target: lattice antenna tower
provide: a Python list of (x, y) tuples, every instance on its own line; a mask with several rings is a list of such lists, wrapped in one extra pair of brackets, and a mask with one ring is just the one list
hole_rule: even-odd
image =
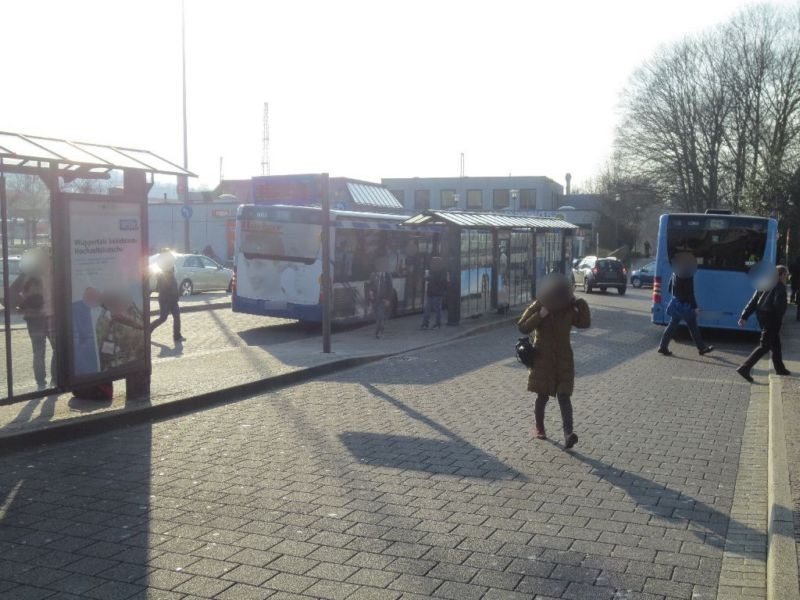
[(261, 165), (262, 169), (262, 175), (270, 175), (269, 144), (269, 112), (268, 103), (264, 102), (263, 121), (262, 155)]

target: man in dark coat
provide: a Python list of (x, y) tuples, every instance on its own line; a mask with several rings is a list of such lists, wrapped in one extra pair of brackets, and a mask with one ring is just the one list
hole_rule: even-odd
[(156, 287), (158, 291), (159, 317), (151, 325), (151, 332), (166, 321), (169, 315), (173, 316), (173, 338), (176, 343), (186, 341), (181, 332), (181, 323), (179, 303), (179, 292), (175, 272), (174, 256), (162, 255), (158, 261), (160, 269), (157, 279)]
[(385, 323), (387, 312), (391, 310), (394, 289), (390, 273), (383, 271), (376, 271), (370, 275), (367, 292), (369, 300), (373, 307), (376, 325), (375, 333), (375, 337), (379, 338), (383, 335), (385, 328)]
[(779, 335), (783, 317), (787, 308), (787, 295), (786, 284), (788, 276), (788, 269), (782, 265), (777, 267), (778, 281), (771, 289), (764, 291), (756, 291), (742, 313), (738, 324), (743, 327), (750, 316), (755, 313), (761, 329), (761, 335), (759, 344), (736, 371), (749, 382), (754, 382), (750, 372), (752, 368), (762, 357), (771, 351), (773, 364), (777, 375), (791, 375), (783, 363), (781, 344)]
[(426, 283), (427, 283), (422, 329), (428, 329), (430, 324), (431, 313), (435, 314), (435, 321), (434, 328), (440, 327), (442, 319), (442, 309), (443, 301), (448, 289), (448, 274), (444, 267), (441, 257), (433, 257), (430, 271), (426, 273)]

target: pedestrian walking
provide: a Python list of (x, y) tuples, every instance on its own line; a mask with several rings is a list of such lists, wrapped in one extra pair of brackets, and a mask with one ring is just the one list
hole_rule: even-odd
[(22, 314), (31, 343), (32, 353), (33, 372), (38, 390), (47, 389), (46, 353), (48, 340), (51, 348), (50, 375), (50, 386), (55, 387), (55, 364), (54, 337), (50, 258), (48, 253), (39, 247), (29, 251), (22, 257), (19, 275), (9, 287), (9, 306)]
[(740, 327), (744, 327), (748, 319), (755, 313), (761, 330), (759, 344), (736, 371), (746, 380), (752, 383), (751, 369), (762, 357), (771, 352), (773, 364), (776, 374), (786, 376), (791, 374), (783, 363), (780, 336), (780, 330), (783, 318), (787, 308), (787, 297), (786, 284), (788, 276), (788, 269), (782, 265), (777, 267), (777, 281), (773, 287), (765, 291), (756, 291), (742, 313), (739, 322)]
[(651, 252), (651, 246), (650, 242), (646, 240), (644, 243), (645, 256), (646, 258), (650, 258)]
[(375, 320), (375, 337), (380, 338), (383, 334), (385, 330), (385, 322), (387, 313), (390, 309), (393, 296), (393, 285), (391, 275), (385, 271), (377, 271), (372, 274), (368, 283), (368, 297), (372, 307)]
[(167, 318), (171, 315), (173, 319), (173, 338), (176, 343), (186, 341), (181, 332), (181, 320), (179, 302), (179, 292), (175, 272), (175, 263), (174, 256), (170, 253), (165, 253), (160, 256), (158, 260), (160, 271), (157, 277), (156, 288), (158, 292), (159, 317), (151, 323), (150, 329), (151, 333), (158, 327), (166, 322)]
[(421, 327), (423, 329), (428, 329), (430, 325), (431, 315), (435, 314), (435, 321), (433, 327), (437, 328), (441, 327), (442, 321), (442, 310), (443, 302), (447, 292), (448, 286), (448, 274), (441, 258), (437, 256), (432, 258), (431, 267), (425, 274), (426, 292), (425, 296), (423, 321)]
[(533, 333), (535, 353), (533, 364), (530, 368), (527, 390), (536, 394), (534, 407), (535, 425), (535, 434), (538, 439), (546, 439), (544, 419), (546, 405), (550, 397), (555, 396), (559, 403), (564, 433), (564, 449), (572, 448), (579, 440), (573, 429), (573, 412), (571, 398), (574, 388), (574, 361), (570, 338), (571, 327), (588, 328), (591, 320), (589, 307), (584, 299), (574, 299), (573, 288), (568, 278), (556, 272), (543, 279), (540, 285), (542, 292), (537, 299), (524, 311), (517, 324), (520, 332), (529, 335)]
[(696, 270), (696, 259), (691, 253), (682, 253), (673, 257), (673, 265), (674, 271), (669, 282), (669, 290), (673, 297), (666, 310), (671, 319), (662, 336), (659, 347), (658, 352), (666, 356), (672, 356), (669, 345), (682, 321), (686, 323), (687, 327), (700, 355), (706, 354), (713, 351), (714, 347), (705, 343), (701, 335), (697, 321), (697, 317), (700, 311), (694, 292), (694, 274)]

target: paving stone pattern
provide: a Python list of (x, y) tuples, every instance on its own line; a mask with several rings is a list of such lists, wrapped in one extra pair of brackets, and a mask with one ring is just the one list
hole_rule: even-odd
[(209, 411), (0, 458), (0, 595), (5, 598), (189, 599), (306, 598), (349, 599), (481, 598), (488, 599), (715, 599), (750, 391), (730, 369), (750, 347), (716, 339), (720, 352), (700, 358), (687, 342), (675, 343), (671, 360), (654, 353), (660, 330), (647, 323), (647, 293), (634, 291), (625, 297), (590, 295), (595, 327), (573, 336), (578, 373), (575, 400), (576, 429), (582, 439), (573, 454), (559, 448), (558, 403), (548, 406), (547, 429), (557, 442), (532, 439), (532, 396), (525, 391), (526, 372), (510, 357), (517, 332), (511, 328), (374, 364)]
[[(793, 504), (793, 510), (796, 547), (800, 558), (800, 380), (793, 378), (782, 378), (782, 400), (785, 425), (784, 429)], [(800, 353), (791, 345), (786, 345), (787, 332), (795, 341), (800, 335), (800, 323), (785, 320), (783, 332), (784, 345), (788, 347), (785, 353), (785, 361), (789, 369), (796, 374), (800, 373)], [(790, 310), (787, 319), (791, 319), (793, 311)], [(800, 559), (797, 566), (800, 570)]]
[(727, 532), (718, 591), (718, 599), (758, 600), (767, 597), (766, 582), (767, 525), (768, 497), (767, 490), (768, 448), (765, 442), (769, 435), (769, 387), (766, 371), (754, 370), (758, 385), (752, 385), (746, 425), (744, 432), (733, 505), (730, 515), (732, 520)]

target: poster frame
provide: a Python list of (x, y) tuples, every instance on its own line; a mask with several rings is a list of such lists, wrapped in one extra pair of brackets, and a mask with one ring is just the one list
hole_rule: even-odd
[[(118, 195), (78, 194), (62, 192), (60, 200), (63, 207), (64, 229), (65, 236), (62, 244), (65, 287), (64, 309), (66, 341), (63, 347), (66, 355), (67, 388), (108, 382), (127, 378), (135, 374), (150, 373), (151, 356), (149, 324), (150, 320), (150, 293), (145, 266), (148, 235), (147, 220), (147, 203), (128, 194)], [(142, 281), (142, 313), (145, 326), (143, 331), (145, 352), (143, 358), (115, 368), (93, 374), (79, 375), (75, 374), (75, 359), (73, 333), (73, 314), (70, 308), (73, 295), (71, 239), (72, 241), (72, 217), (71, 206), (73, 201), (84, 202), (94, 202), (99, 204), (118, 203), (132, 204), (139, 207), (140, 239), (139, 255)]]

